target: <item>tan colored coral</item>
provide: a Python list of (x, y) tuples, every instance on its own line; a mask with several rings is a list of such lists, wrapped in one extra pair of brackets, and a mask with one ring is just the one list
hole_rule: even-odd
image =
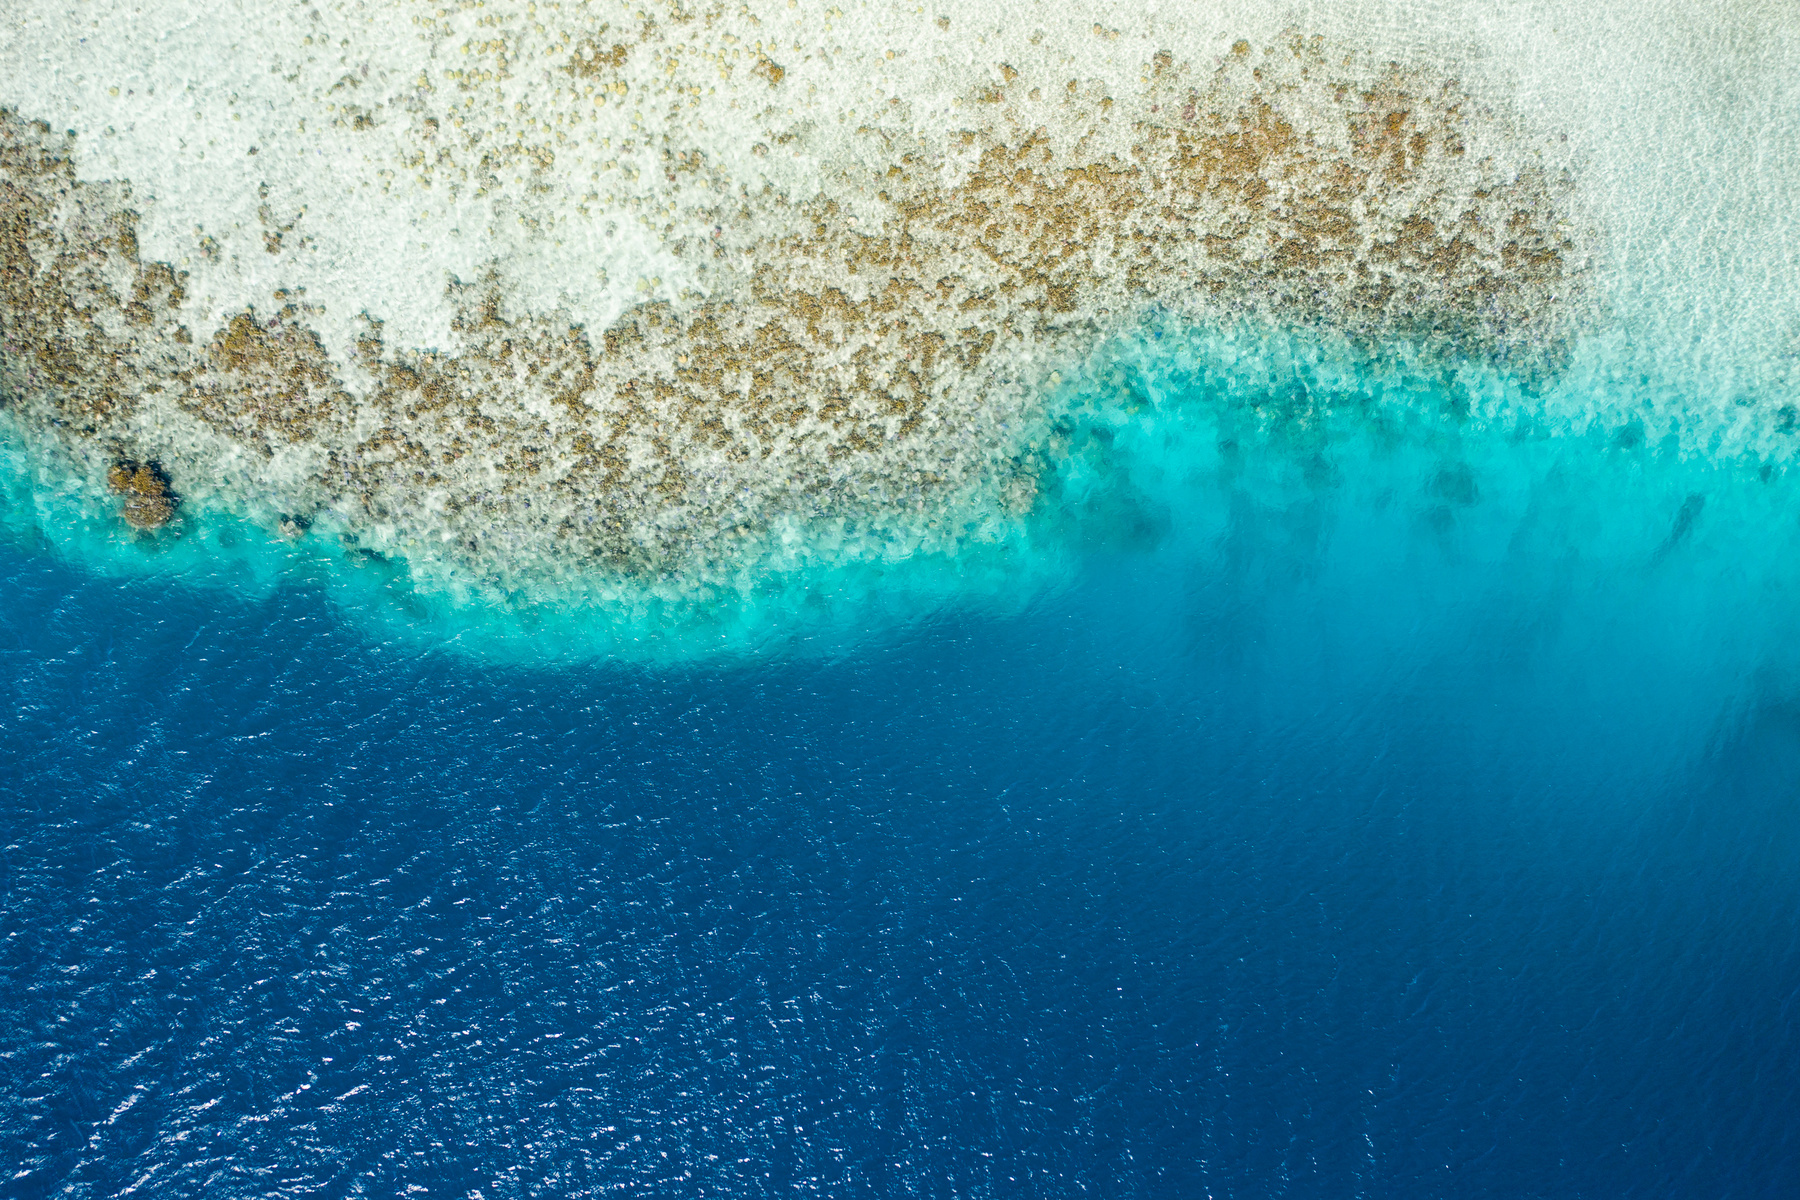
[[(182, 324), (183, 276), (137, 256), (127, 186), (76, 184), (66, 144), (43, 127), (0, 113), (0, 315), (5, 320), (4, 402), (65, 439), (121, 445), (223, 495), (203, 456), (178, 452), (176, 426), (251, 452), (249, 490), (281, 513), (330, 512), (353, 532), (412, 556), (494, 573), (575, 568), (693, 578), (767, 551), (779, 529), (835, 521), (949, 547), (971, 530), (1018, 519), (1034, 502), (1046, 419), (1044, 377), (1153, 311), (1194, 322), (1242, 314), (1330, 327), (1370, 345), (1395, 340), (1547, 372), (1580, 322), (1584, 256), (1570, 225), (1565, 185), (1522, 151), (1514, 164), (1470, 153), (1471, 135), (1502, 147), (1519, 131), (1445, 80), (1398, 68), (1338, 73), (1315, 44), (1297, 40), (1258, 55), (1241, 43), (1221, 68), (1204, 73), (1156, 55), (1142, 93), (1123, 101), (1079, 80), (1028, 80), (1011, 67), (969, 103), (960, 175), (929, 159), (897, 129), (864, 126), (876, 171), (846, 170), (834, 194), (859, 197), (860, 221), (832, 195), (795, 204), (767, 189), (715, 204), (713, 238), (675, 243), (678, 254), (707, 256), (738, 282), (681, 306), (644, 304), (601, 331), (530, 310), (528, 297), (508, 296), (504, 268), (452, 285), (462, 346), (454, 355), (385, 344), (376, 313), (352, 363), (333, 363), (310, 328), (304, 297), (285, 295), (195, 339)], [(670, 173), (710, 171), (700, 152), (669, 152)], [(612, 51), (584, 48), (569, 70), (601, 70)]]
[(115, 493), (127, 498), (121, 515), (128, 525), (141, 531), (159, 529), (173, 518), (178, 500), (170, 490), (168, 482), (156, 464), (124, 460), (114, 464), (107, 472), (107, 483)]

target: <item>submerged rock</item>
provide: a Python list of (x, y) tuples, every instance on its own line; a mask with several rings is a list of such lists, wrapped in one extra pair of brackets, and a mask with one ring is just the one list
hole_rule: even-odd
[(170, 489), (168, 479), (157, 464), (120, 460), (109, 469), (106, 481), (114, 492), (127, 498), (121, 516), (134, 529), (145, 531), (161, 528), (173, 518), (179, 499)]

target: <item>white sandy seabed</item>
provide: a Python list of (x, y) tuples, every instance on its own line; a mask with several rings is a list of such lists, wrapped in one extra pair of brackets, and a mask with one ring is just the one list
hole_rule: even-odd
[[(1155, 343), (1257, 376), (1303, 378), (1320, 395), (1431, 397), (1465, 425), (1644, 444), (1667, 456), (1787, 467), (1800, 376), (1800, 11), (1785, 3), (913, 4), (320, 3), (287, 5), (0, 1), (0, 99), (13, 149), (6, 180), (15, 287), (1, 348), (11, 510), (87, 553), (209, 569), (256, 541), (264, 575), (350, 556), (434, 603), (572, 609), (627, 643), (701, 620), (700, 643), (752, 643), (801, 612), (926, 604), (966, 591), (1021, 593), (1050, 558), (1073, 428)], [(125, 530), (104, 476), (117, 463), (152, 463), (181, 500), (175, 521), (151, 534)], [(1251, 404), (1266, 435), (1294, 406)], [(1447, 382), (1434, 390), (1370, 383), (1422, 374)]]

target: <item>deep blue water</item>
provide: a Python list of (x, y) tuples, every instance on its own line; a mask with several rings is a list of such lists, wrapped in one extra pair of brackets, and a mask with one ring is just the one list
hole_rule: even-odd
[(405, 637), (308, 577), (257, 591), (147, 572), (101, 573), (30, 537), (0, 543), (0, 1184), (5, 1195), (579, 1196), (1788, 1197), (1800, 1188), (1800, 506), (1786, 474), (1689, 460), (1606, 430), (1557, 440), (1526, 431), (1397, 431), (1367, 417), (1260, 440), (1226, 408), (1175, 426), (1120, 415), (1071, 432), (1069, 483), (1044, 501), (1074, 513), (1069, 577), (1009, 607), (957, 606), (871, 634), (848, 651), (646, 666), (576, 658), (532, 664), (432, 647), (429, 624)]

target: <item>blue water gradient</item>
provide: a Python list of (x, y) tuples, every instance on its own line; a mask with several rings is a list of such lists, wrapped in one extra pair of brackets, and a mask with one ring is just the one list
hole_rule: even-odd
[(1304, 347), (1146, 344), (1083, 375), (1042, 452), (1053, 465), (1010, 584), (986, 574), (960, 603), (881, 607), (879, 581), (828, 579), (746, 649), (633, 661), (587, 653), (576, 633), (517, 621), (483, 643), (480, 624), (322, 550), (263, 550), (221, 519), (180, 549), (85, 555), (42, 491), (13, 489), (0, 564), (0, 1160), (4, 1195), (572, 1195), (1790, 1197), (1800, 1182), (1800, 484), (1753, 456), (1691, 453), (1633, 417), (1557, 423), (1528, 387), (1315, 357)]

